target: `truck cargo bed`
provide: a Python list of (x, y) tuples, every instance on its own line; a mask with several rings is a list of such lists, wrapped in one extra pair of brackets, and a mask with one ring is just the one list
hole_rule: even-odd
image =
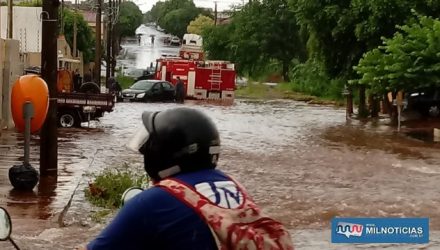
[(59, 106), (69, 106), (76, 107), (89, 106), (93, 106), (97, 109), (104, 111), (111, 112), (114, 106), (115, 98), (113, 94), (99, 93), (101, 94), (79, 93), (58, 93), (58, 98), (57, 96)]

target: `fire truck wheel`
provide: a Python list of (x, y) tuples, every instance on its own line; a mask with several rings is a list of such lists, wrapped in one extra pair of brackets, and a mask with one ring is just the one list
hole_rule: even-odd
[(69, 111), (61, 111), (58, 117), (59, 126), (62, 127), (67, 128), (76, 127), (80, 127), (80, 120), (78, 116), (73, 112)]

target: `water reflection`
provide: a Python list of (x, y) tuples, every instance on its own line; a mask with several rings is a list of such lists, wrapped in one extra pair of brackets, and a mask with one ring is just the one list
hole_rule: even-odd
[[(164, 44), (163, 41), (164, 37), (169, 36), (151, 27), (145, 26), (141, 26), (137, 32), (137, 33), (141, 34), (141, 38), (140, 43), (136, 43), (126, 44), (121, 45), (123, 49), (122, 58), (117, 62), (126, 68), (134, 68), (145, 69), (150, 66), (151, 62), (155, 65), (157, 59), (164, 55), (178, 55), (179, 51), (178, 47), (169, 46)], [(155, 35), (155, 41), (153, 44), (151, 41), (151, 35)]]

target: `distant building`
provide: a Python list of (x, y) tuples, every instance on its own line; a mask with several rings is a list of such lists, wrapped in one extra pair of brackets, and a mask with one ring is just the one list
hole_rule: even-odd
[[(225, 24), (230, 23), (232, 16), (233, 11), (218, 11), (217, 14), (217, 24)], [(203, 8), (203, 10), (208, 11), (212, 16), (214, 20), (215, 18), (215, 10), (211, 8)]]
[(226, 24), (230, 23), (232, 17), (232, 13), (230, 11), (224, 12), (218, 12), (217, 15), (217, 23), (220, 24)]
[[(84, 10), (79, 10), (79, 11), (82, 15), (84, 19), (88, 24), (94, 32), (96, 29), (96, 12), (92, 11)], [(105, 27), (104, 16), (106, 15), (101, 15), (101, 39), (104, 39), (105, 31)]]

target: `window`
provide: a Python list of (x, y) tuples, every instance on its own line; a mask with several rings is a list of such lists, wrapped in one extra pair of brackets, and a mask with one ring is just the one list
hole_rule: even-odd
[(154, 85), (152, 90), (155, 92), (156, 92), (160, 91), (161, 87), (160, 83)]
[(162, 82), (162, 87), (163, 85), (164, 90), (172, 90), (173, 88), (173, 86), (169, 83), (165, 82)]
[[(134, 84), (130, 87), (131, 89), (140, 90), (148, 90), (153, 86), (154, 82), (151, 82), (146, 80), (142, 80), (140, 81), (139, 81)], [(155, 86), (157, 86), (156, 84)]]

